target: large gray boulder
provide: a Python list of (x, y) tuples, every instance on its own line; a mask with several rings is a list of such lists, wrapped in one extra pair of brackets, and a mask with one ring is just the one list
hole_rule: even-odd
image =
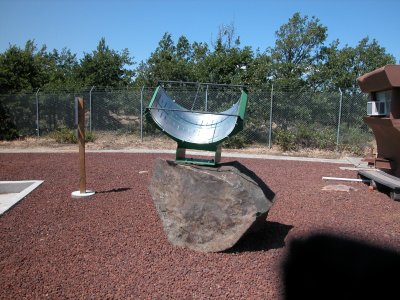
[(149, 188), (157, 211), (163, 224), (166, 235), (172, 244), (189, 248), (197, 251), (208, 252), (217, 252), (231, 248), (245, 233), (255, 229), (261, 224), (266, 223), (266, 218), (274, 198), (274, 193), (252, 172), (237, 162), (223, 164), (218, 167), (211, 167), (183, 164), (178, 164), (172, 161), (157, 159), (154, 165), (153, 176)]

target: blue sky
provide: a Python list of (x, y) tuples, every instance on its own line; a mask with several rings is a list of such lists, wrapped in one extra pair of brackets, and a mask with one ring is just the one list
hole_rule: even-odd
[(328, 27), (328, 43), (335, 39), (339, 39), (341, 47), (347, 45), (354, 47), (364, 36), (374, 39), (400, 62), (400, 26), (399, 20), (400, 0), (251, 0), (185, 0), (130, 0), (0, 0), (0, 52), (4, 52), (10, 44), (23, 47), (28, 39), (34, 39), (38, 46), (46, 45), (48, 50), (68, 48), (80, 58), (86, 53), (90, 53), (95, 50), (100, 38), (104, 37), (108, 46), (118, 52), (127, 47), (136, 62), (147, 59), (156, 48), (164, 33), (169, 31), (175, 41), (183, 34), (192, 42), (205, 42), (210, 45), (217, 35), (219, 26), (233, 23), (242, 45), (252, 46), (253, 50), (259, 48), (262, 52), (268, 47), (273, 47), (275, 43), (275, 32), (296, 12), (300, 12), (302, 16), (314, 16), (320, 19), (320, 23)]

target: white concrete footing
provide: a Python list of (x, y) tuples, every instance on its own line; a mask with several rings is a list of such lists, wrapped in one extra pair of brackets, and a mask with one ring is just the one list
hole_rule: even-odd
[(78, 190), (79, 191), (75, 191), (71, 193), (71, 197), (74, 198), (80, 198), (87, 197), (91, 196), (95, 194), (95, 192), (90, 190), (86, 190), (86, 192), (82, 193)]

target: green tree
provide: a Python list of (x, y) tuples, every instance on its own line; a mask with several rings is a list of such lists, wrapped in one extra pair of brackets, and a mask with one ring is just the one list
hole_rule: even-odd
[(320, 58), (320, 51), (327, 36), (327, 28), (320, 23), (318, 18), (313, 17), (309, 20), (308, 16), (303, 17), (297, 12), (289, 19), (288, 23), (282, 25), (276, 33), (276, 40), (275, 47), (270, 49), (273, 66), (273, 71), (276, 82), (282, 86), (290, 86), (294, 88), (304, 85), (307, 78), (313, 71), (313, 67)]
[(192, 71), (190, 67), (191, 63), (192, 49), (186, 37), (181, 35), (176, 46), (170, 33), (166, 32), (163, 36), (154, 52), (152, 52), (148, 60), (144, 63), (142, 62), (137, 70), (138, 76), (137, 83), (152, 86), (156, 85), (158, 80), (166, 80), (189, 81), (193, 80)]
[(251, 61), (248, 68), (248, 77), (249, 82), (248, 83), (252, 88), (271, 87), (268, 78), (271, 77), (272, 63), (271, 57), (269, 56), (267, 52), (262, 53), (257, 51), (255, 55)]
[(130, 57), (128, 49), (125, 49), (120, 52), (110, 49), (106, 44), (105, 38), (101, 38), (99, 42), (96, 50), (89, 54), (85, 53), (84, 57), (80, 61), (80, 66), (77, 72), (77, 78), (82, 82), (84, 86), (111, 87), (125, 87), (132, 83), (134, 72), (126, 67), (134, 65), (133, 57)]
[(213, 42), (214, 49), (205, 58), (199, 62), (201, 64), (198, 69), (202, 70), (201, 75), (205, 77), (197, 78), (201, 81), (216, 83), (235, 84), (240, 84), (249, 83), (248, 69), (252, 62), (253, 58), (253, 52), (251, 46), (240, 47), (240, 37), (236, 35), (235, 25), (231, 24), (229, 25), (222, 25), (220, 26), (216, 41)]
[(210, 53), (210, 51), (207, 43), (199, 42), (193, 42), (191, 46), (192, 48), (191, 61), (190, 59), (192, 69), (193, 71), (193, 81), (198, 81), (203, 82), (207, 81), (208, 75), (207, 71), (208, 73), (207, 67), (205, 62), (207, 58)]
[(55, 49), (50, 53), (48, 55), (49, 67), (48, 71), (49, 73), (49, 80), (47, 84), (42, 88), (45, 90), (73, 90), (79, 87), (76, 76), (77, 69), (79, 65), (75, 54), (73, 54), (68, 48), (63, 48), (61, 52)]
[(10, 46), (4, 53), (0, 54), (0, 91), (3, 93), (27, 91), (35, 90), (44, 85), (49, 80), (47, 71), (48, 61), (46, 54), (46, 46), (42, 46), (42, 48), (38, 50), (33, 40), (27, 40), (24, 50), (14, 45)]
[(318, 70), (310, 79), (314, 86), (325, 89), (332, 89), (336, 90), (340, 88), (344, 91), (353, 93), (358, 91), (358, 85), (356, 79), (360, 76), (366, 73), (374, 70), (387, 64), (395, 64), (395, 59), (393, 55), (386, 53), (385, 48), (381, 47), (374, 38), (371, 42), (368, 37), (364, 37), (354, 48), (347, 45), (339, 50), (339, 43), (338, 39), (322, 50), (323, 62), (318, 66)]
[(182, 37), (179, 37), (176, 47), (176, 54), (179, 60), (185, 61), (187, 62), (191, 59), (192, 53), (192, 49), (188, 40), (185, 36), (180, 36)]

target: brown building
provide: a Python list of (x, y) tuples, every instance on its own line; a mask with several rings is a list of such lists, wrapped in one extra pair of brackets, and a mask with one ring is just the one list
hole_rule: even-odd
[(400, 178), (400, 65), (387, 65), (366, 74), (356, 79), (362, 91), (369, 93), (370, 98), (367, 105), (367, 116), (363, 118), (364, 122), (372, 129), (377, 143), (377, 152), (376, 157), (372, 157), (366, 158), (369, 164), (390, 174)]

